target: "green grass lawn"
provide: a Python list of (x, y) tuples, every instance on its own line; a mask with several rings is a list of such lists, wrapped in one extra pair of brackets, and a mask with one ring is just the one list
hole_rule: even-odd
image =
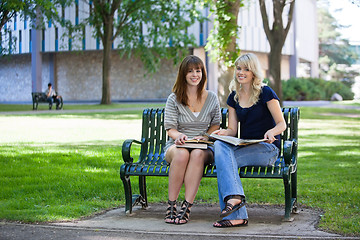
[[(0, 115), (0, 189), (0, 219), (13, 221), (34, 222), (69, 220), (92, 215), (101, 211), (124, 205), (124, 193), (122, 183), (119, 177), (119, 168), (123, 161), (121, 155), (121, 143), (127, 138), (140, 138), (141, 111), (133, 110), (122, 112), (89, 113), (22, 115)], [(360, 110), (331, 109), (302, 107), (299, 132), (298, 199), (300, 207), (310, 207), (323, 210), (319, 227), (324, 230), (343, 234), (360, 236), (360, 186)], [(242, 179), (249, 203), (270, 204), (284, 204), (284, 193), (282, 180), (251, 179)], [(147, 177), (149, 202), (165, 202), (167, 198), (167, 178)], [(216, 179), (203, 179), (196, 199), (197, 203), (205, 202), (210, 203), (218, 202)], [(137, 178), (133, 178), (133, 186), (136, 186)], [(179, 198), (183, 198), (183, 190)]]

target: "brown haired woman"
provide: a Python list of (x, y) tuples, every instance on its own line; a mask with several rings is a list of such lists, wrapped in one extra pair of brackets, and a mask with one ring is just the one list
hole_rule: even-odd
[[(216, 94), (212, 92), (205, 90), (207, 79), (205, 67), (201, 59), (195, 56), (191, 55), (183, 59), (178, 71), (177, 79), (173, 87), (173, 92), (169, 96), (166, 103), (164, 124), (169, 137), (165, 147), (165, 159), (170, 164), (168, 194), (169, 200), (165, 220), (166, 223), (182, 224), (188, 223), (190, 211), (201, 181), (205, 165), (213, 161), (213, 151), (209, 148), (205, 150), (199, 149), (178, 148), (176, 145), (184, 144), (184, 141), (190, 139), (200, 139), (207, 140), (204, 133), (211, 133), (215, 130), (219, 129), (220, 121), (220, 106)], [(181, 205), (181, 209), (177, 214), (176, 207), (176, 202), (183, 183), (185, 187), (185, 199)]]

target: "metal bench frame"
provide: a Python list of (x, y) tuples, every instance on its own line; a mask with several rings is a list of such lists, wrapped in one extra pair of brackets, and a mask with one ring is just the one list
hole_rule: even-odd
[[(148, 207), (146, 187), (146, 176), (168, 176), (169, 166), (165, 160), (163, 149), (167, 139), (167, 135), (164, 126), (164, 109), (144, 109), (142, 117), (142, 133), (141, 140), (127, 139), (122, 146), (122, 155), (125, 163), (120, 167), (120, 177), (123, 182), (125, 193), (125, 210), (126, 214), (131, 214), (133, 206), (140, 203), (143, 209)], [(298, 136), (298, 123), (300, 115), (300, 110), (295, 107), (293, 108), (284, 108), (282, 109), (287, 126), (286, 130), (281, 134), (281, 148), (280, 155), (274, 166), (270, 167), (247, 166), (239, 169), (239, 174), (241, 178), (255, 178), (278, 179), (283, 179), (285, 200), (285, 208), (284, 221), (292, 221), (290, 213), (297, 213), (297, 158)], [(206, 165), (204, 172), (203, 177), (216, 177), (216, 165)], [(139, 176), (139, 194), (133, 194), (132, 191), (130, 177)], [(221, 128), (227, 128), (228, 113), (227, 108), (221, 109), (222, 119)], [(135, 162), (131, 150), (132, 144), (141, 144), (140, 153), (136, 154), (138, 157)]]
[[(45, 93), (46, 92), (32, 92), (32, 98), (33, 106), (33, 110), (37, 110), (39, 102), (40, 103), (45, 103), (49, 104), (48, 100), (47, 102), (47, 97)], [(60, 100), (59, 109), (62, 109), (63, 107), (63, 100), (61, 96), (59, 96)]]

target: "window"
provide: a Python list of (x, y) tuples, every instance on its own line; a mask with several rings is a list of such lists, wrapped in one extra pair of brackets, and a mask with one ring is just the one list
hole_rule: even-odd
[(14, 17), (14, 31), (16, 31), (17, 27), (17, 15), (15, 12)]
[(203, 24), (204, 23), (200, 22), (200, 26), (199, 37), (199, 41), (200, 41), (199, 45), (202, 46), (204, 45), (204, 35)]
[(85, 50), (85, 44), (86, 30), (85, 26), (83, 26), (82, 33), (82, 49)]
[(28, 16), (24, 15), (24, 29), (27, 29), (27, 17)]
[(9, 31), (9, 52), (11, 55), (12, 51), (12, 45), (13, 43), (12, 40), (13, 42), (12, 37), (12, 33), (13, 32)]
[(42, 29), (42, 52), (45, 52), (45, 29)]
[(79, 23), (79, 1), (77, 0), (75, 2), (75, 24), (78, 25)]
[(62, 6), (61, 9), (61, 16), (63, 23), (65, 20), (65, 6)]
[(31, 54), (32, 50), (32, 29), (29, 29), (29, 51)]
[(58, 51), (58, 29), (56, 26), (55, 31), (55, 51)]
[(23, 31), (19, 30), (19, 52), (21, 55), (22, 51), (22, 32)]

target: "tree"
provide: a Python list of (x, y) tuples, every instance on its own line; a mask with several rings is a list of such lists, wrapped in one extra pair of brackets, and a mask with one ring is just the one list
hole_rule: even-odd
[(351, 0), (351, 3), (354, 4), (356, 4), (359, 8), (360, 6), (360, 0)]
[(6, 1), (1, 1), (0, 4), (0, 32), (4, 26), (15, 14), (21, 10), (23, 10), (25, 6), (25, 4), (23, 1), (19, 0), (10, 0)]
[(342, 38), (340, 32), (337, 30), (346, 27), (337, 23), (336, 19), (330, 14), (327, 7), (326, 2), (321, 3), (323, 4), (319, 4), (318, 11), (319, 52), (320, 76), (325, 79), (337, 80), (341, 80), (345, 82), (350, 88), (354, 80), (354, 79), (359, 73), (346, 67), (350, 66), (355, 62), (358, 57), (355, 51), (351, 47), (348, 40)]
[(6, 54), (11, 53), (11, 49), (13, 49), (15, 45), (16, 39), (10, 36), (11, 30), (7, 28), (3, 29), (8, 22), (15, 17), (32, 19), (37, 19), (37, 24), (30, 20), (30, 28), (43, 28), (45, 21), (51, 20), (60, 22), (60, 18), (57, 11), (57, 8), (63, 6), (63, 7), (68, 6), (71, 2), (71, 0), (7, 0), (5, 1), (0, 1), (0, 56)]
[(103, 80), (101, 104), (111, 104), (111, 95), (110, 91), (111, 87), (110, 77), (112, 44), (113, 45), (115, 39), (119, 38), (119, 45), (114, 47), (120, 50), (121, 56), (134, 54), (139, 56), (147, 70), (151, 72), (155, 72), (159, 68), (160, 60), (166, 58), (173, 59), (175, 64), (186, 51), (188, 51), (189, 46), (194, 45), (194, 37), (187, 34), (186, 29), (197, 20), (202, 21), (201, 14), (197, 11), (198, 7), (195, 0), (179, 1), (155, 0), (93, 0), (91, 4), (93, 6), (88, 18), (77, 27), (79, 31), (85, 24), (89, 24), (94, 27), (94, 35), (100, 39), (103, 45), (103, 67), (102, 78)]
[(10, 0), (6, 1), (1, 1), (0, 4), (0, 56), (10, 53), (11, 53), (12, 49), (14, 49), (16, 41), (17, 40), (12, 37), (11, 36), (11, 30), (8, 28), (4, 28), (9, 21), (18, 13), (23, 11), (27, 5), (25, 1), (17, 0)]
[[(260, 7), (263, 24), (266, 35), (270, 45), (270, 52), (268, 56), (269, 68), (269, 76), (270, 84), (280, 99), (281, 104), (282, 102), (282, 97), (281, 74), (281, 52), (291, 25), (295, 4), (295, 0), (272, 0), (273, 6), (273, 20), (271, 28), (270, 23), (265, 2), (265, 0), (259, 0)], [(287, 22), (285, 28), (283, 21), (283, 13), (286, 8), (288, 10), (287, 15)]]
[(218, 93), (221, 105), (225, 105), (229, 92), (229, 84), (233, 77), (234, 68), (233, 64), (240, 53), (237, 42), (237, 38), (240, 26), (237, 25), (239, 11), (243, 4), (242, 0), (216, 0), (214, 1), (208, 1), (211, 7), (210, 9), (214, 16), (214, 28), (211, 30), (206, 47), (206, 50), (210, 52), (211, 59), (214, 61), (219, 61), (220, 69), (222, 69), (218, 80), (219, 82), (219, 87), (220, 91)]

